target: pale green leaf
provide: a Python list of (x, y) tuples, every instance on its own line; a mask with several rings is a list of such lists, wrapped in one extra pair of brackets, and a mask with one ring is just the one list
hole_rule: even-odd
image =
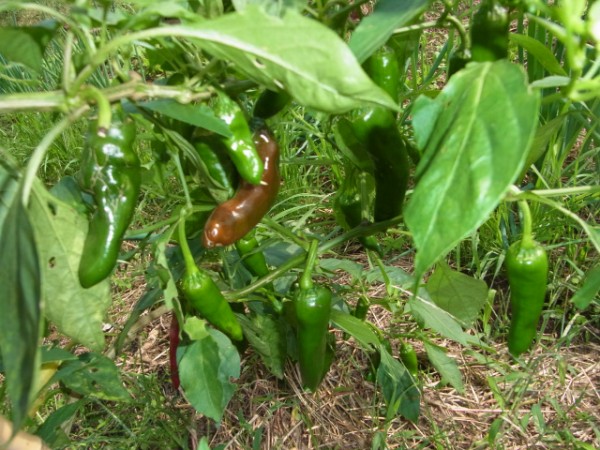
[(597, 295), (600, 290), (600, 265), (598, 265), (587, 272), (582, 285), (571, 299), (572, 303), (579, 309), (583, 309), (587, 308)]
[(278, 378), (282, 379), (284, 374), (284, 366), (287, 353), (286, 339), (285, 330), (282, 322), (266, 314), (248, 316), (239, 314), (241, 315), (237, 315), (239, 321), (242, 326), (244, 335), (254, 350), (258, 353), (266, 367)]
[(453, 77), (434, 101), (439, 108), (431, 108), (431, 100), (421, 96), (415, 103), (413, 111), (416, 140), (420, 143), (423, 158), (417, 169), (419, 180), (405, 210), (405, 221), (413, 236), (417, 248), (415, 271), (418, 278), (441, 257), (484, 222), (502, 199), (523, 168), (536, 128), (540, 94), (528, 88), (523, 68), (503, 60), (492, 63), (472, 63)]
[(527, 50), (528, 56), (532, 56), (551, 74), (556, 75), (567, 76), (567, 74), (556, 58), (551, 49), (532, 37), (515, 33), (509, 33), (510, 40), (515, 44), (522, 47)]
[(462, 380), (462, 376), (455, 360), (446, 355), (445, 351), (439, 347), (425, 342), (424, 344), (429, 359), (434, 367), (442, 377), (442, 381), (450, 384), (460, 393), (464, 393), (464, 385)]
[(369, 351), (378, 346), (380, 341), (376, 335), (367, 324), (366, 322), (348, 314), (332, 308), (330, 320), (336, 327), (344, 331), (353, 337), (365, 350)]

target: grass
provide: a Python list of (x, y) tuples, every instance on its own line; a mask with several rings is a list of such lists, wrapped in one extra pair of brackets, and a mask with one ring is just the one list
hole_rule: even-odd
[[(63, 448), (125, 448), (158, 449), (196, 448), (204, 438), (210, 448), (247, 449), (490, 449), (587, 449), (600, 447), (600, 309), (597, 301), (584, 311), (576, 311), (568, 300), (580, 284), (583, 274), (598, 262), (598, 256), (576, 223), (549, 207), (532, 204), (537, 238), (549, 247), (552, 263), (548, 304), (542, 322), (543, 336), (530, 353), (518, 363), (507, 354), (505, 341), (509, 324), (508, 289), (502, 266), (506, 239), (517, 219), (512, 205), (503, 204), (471, 238), (466, 240), (447, 258), (450, 264), (485, 281), (496, 292), (476, 327), (484, 346), (466, 348), (421, 329), (403, 311), (407, 297), (396, 293), (394, 299), (398, 314), (378, 306), (372, 307), (368, 319), (391, 338), (394, 354), (398, 356), (398, 336), (416, 346), (420, 365), (421, 414), (416, 424), (388, 414), (385, 402), (375, 385), (364, 378), (370, 359), (355, 341), (336, 331), (337, 357), (320, 390), (313, 395), (302, 392), (297, 368), (291, 363), (286, 364), (284, 381), (274, 377), (251, 349), (243, 353), (238, 389), (219, 425), (195, 412), (182, 395), (171, 387), (168, 370), (168, 314), (151, 318), (116, 359), (132, 401), (122, 403), (88, 399), (84, 408), (64, 427), (69, 437)], [(284, 152), (281, 167), (284, 182), (271, 218), (294, 232), (331, 232), (335, 226), (331, 216), (332, 196), (344, 174), (339, 153), (332, 145), (329, 119), (295, 105), (274, 121), (275, 132)], [(535, 183), (540, 187), (599, 185), (597, 131), (580, 122), (579, 129), (562, 129), (550, 146), (557, 153), (539, 168)], [(50, 114), (32, 113), (0, 118), (0, 143), (23, 164), (55, 119)], [(146, 286), (143, 274), (149, 259), (143, 257), (124, 265), (114, 280), (114, 302), (107, 320), (109, 340), (120, 330)], [(39, 174), (48, 185), (77, 170), (78, 155), (82, 145), (83, 124), (78, 123), (54, 143)], [(405, 226), (400, 225), (379, 238), (386, 249), (385, 263), (411, 272), (414, 249)], [(458, 363), (465, 384), (463, 393), (448, 385), (430, 363), (419, 335), (448, 350), (448, 355)], [(0, 71), (9, 78), (12, 91), (54, 89), (60, 73), (60, 45), (49, 50), (46, 76), (40, 84), (16, 79), (22, 75), (12, 66)], [(419, 85), (419, 75), (428, 72), (445, 41), (443, 30), (433, 30), (422, 35), (420, 54), (424, 62), (407, 82), (408, 89)], [(345, 293), (352, 301), (363, 288), (375, 301), (390, 297), (383, 283), (356, 282), (347, 272), (338, 271), (331, 282), (346, 289)], [(561, 199), (564, 207), (593, 223), (600, 215), (597, 198), (570, 196)], [(168, 213), (159, 191), (147, 196), (137, 221), (142, 226)], [(74, 399), (57, 390), (32, 421), (39, 424)], [(374, 265), (355, 242), (349, 242), (332, 256), (348, 259), (368, 269)], [(267, 224), (259, 225), (259, 236), (265, 240), (274, 234)], [(445, 79), (440, 75), (433, 84), (442, 87)], [(171, 178), (167, 192), (178, 185)], [(6, 402), (1, 402), (0, 411), (7, 413)]]

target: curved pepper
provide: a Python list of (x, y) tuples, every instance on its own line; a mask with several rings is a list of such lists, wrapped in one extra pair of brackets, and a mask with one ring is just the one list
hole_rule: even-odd
[(252, 231), (245, 236), (237, 241), (235, 245), (245, 267), (254, 275), (258, 277), (262, 277), (267, 275), (269, 271), (264, 254), (259, 249), (259, 244), (254, 232)]
[(214, 281), (207, 272), (198, 268), (194, 260), (188, 245), (185, 232), (185, 222), (182, 220), (179, 227), (180, 244), (184, 259), (185, 265), (185, 271), (182, 278), (181, 288), (185, 299), (193, 309), (214, 326), (228, 335), (233, 339), (239, 341), (243, 339), (243, 335), (241, 326), (229, 304)]
[(478, 62), (494, 61), (508, 57), (509, 33), (509, 22), (506, 8), (500, 5), (494, 0), (483, 0), (479, 8), (473, 17), (470, 30), (471, 42), (471, 55), (473, 61)]
[(505, 261), (510, 289), (511, 319), (508, 338), (508, 347), (511, 354), (517, 356), (529, 349), (537, 333), (538, 324), (543, 308), (546, 291), (548, 271), (548, 262), (547, 255), (543, 247), (532, 239), (524, 236), (523, 240), (516, 242), (509, 247)]
[(303, 386), (313, 392), (318, 388), (328, 368), (327, 363), (327, 353), (328, 329), (332, 299), (332, 293), (328, 288), (314, 284), (312, 280), (312, 270), (316, 257), (317, 241), (313, 241), (309, 253), (307, 265), (299, 283), (299, 289), (294, 300), (294, 310), (298, 327), (297, 333), (299, 365)]
[(82, 188), (89, 191), (93, 194), (96, 209), (91, 219), (80, 262), (78, 274), (81, 285), (87, 289), (108, 277), (116, 265), (123, 237), (133, 217), (141, 187), (141, 172), (139, 159), (132, 147), (135, 136), (135, 125), (132, 121), (126, 122), (114, 117), (109, 129), (99, 127), (95, 121), (90, 126), (85, 147), (82, 156), (80, 176), (79, 177)]
[(241, 177), (249, 183), (256, 185), (260, 183), (263, 172), (263, 164), (255, 146), (252, 132), (242, 110), (239, 105), (224, 93), (218, 91), (218, 97), (213, 109), (216, 116), (225, 122), (228, 126), (233, 136), (228, 138), (224, 138), (229, 154)]
[(280, 182), (279, 167), (279, 147), (268, 129), (263, 128), (254, 133), (254, 141), (264, 166), (264, 171), (259, 185), (254, 185), (244, 180), (240, 180), (240, 184), (234, 197), (216, 207), (211, 214), (204, 228), (202, 242), (205, 248), (230, 245), (245, 236), (262, 218), (269, 210), (273, 204), (279, 189)]

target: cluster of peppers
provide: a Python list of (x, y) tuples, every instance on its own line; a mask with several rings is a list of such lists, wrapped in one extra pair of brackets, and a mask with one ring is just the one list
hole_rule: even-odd
[(463, 41), (458, 49), (450, 53), (448, 61), (448, 74), (449, 78), (464, 67), (470, 62), (491, 62), (509, 57), (508, 56), (509, 32), (509, 21), (507, 9), (495, 0), (483, 0), (480, 4), (478, 9), (473, 16), (470, 26), (470, 47)]

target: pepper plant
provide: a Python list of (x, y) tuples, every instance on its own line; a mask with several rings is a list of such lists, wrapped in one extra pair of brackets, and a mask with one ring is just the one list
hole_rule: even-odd
[[(335, 351), (335, 339), (351, 339), (372, 361), (370, 373), (392, 416), (418, 421), (421, 395), (420, 368), (430, 367), (461, 393), (464, 389), (459, 365), (434, 340), (441, 336), (482, 354), (491, 348), (485, 330), (491, 309), (488, 270), (477, 263), (479, 250), (496, 254), (495, 275), (509, 280), (512, 305), (510, 332), (493, 338), (508, 341), (507, 351), (496, 356), (525, 360), (537, 335), (548, 287), (546, 260), (560, 243), (531, 239), (538, 224), (525, 204), (559, 212), (580, 229), (589, 248), (600, 252), (598, 223), (564, 207), (561, 198), (578, 195), (592, 206), (600, 194), (597, 170), (569, 167), (575, 153), (597, 146), (600, 84), (600, 3), (482, 0), (463, 13), (462, 2), (420, 0), (256, 2), (66, 1), (51, 5), (6, 0), (0, 4), (0, 127), (8, 129), (0, 144), (0, 283), (6, 290), (0, 301), (0, 348), (10, 416), (16, 430), (31, 424), (28, 419), (52, 384), (80, 400), (69, 412), (57, 411), (54, 422), (67, 422), (89, 398), (131, 402), (113, 359), (122, 354), (143, 312), (171, 315), (169, 366), (174, 384), (197, 411), (219, 423), (235, 391), (243, 352), (254, 352), (276, 378), (293, 382), (289, 367), (299, 364), (300, 384), (314, 395), (325, 395), (330, 364), (344, 364)], [(287, 219), (286, 176), (315, 165), (305, 145), (286, 138), (289, 124), (305, 126), (305, 144), (317, 138), (329, 148), (330, 158), (318, 167), (331, 188), (321, 211), (326, 220)], [(135, 261), (144, 261), (145, 291), (123, 325), (109, 340), (102, 323), (112, 302), (111, 285)], [(32, 112), (53, 123), (29, 155), (19, 158), (11, 154), (11, 119)], [(61, 179), (43, 179), (43, 163), (66, 131), (83, 126), (86, 136)], [(582, 310), (593, 304), (598, 291), (597, 263), (585, 260), (579, 271), (590, 274), (572, 302)], [(387, 295), (374, 301), (341, 285), (331, 275), (338, 270), (348, 271), (364, 286), (383, 283)], [(374, 303), (409, 323), (403, 328), (378, 329), (373, 323)], [(544, 178), (545, 170), (566, 167), (586, 173), (587, 184), (563, 185), (560, 176)], [(432, 28), (445, 29), (449, 38), (441, 48), (431, 49), (420, 36)], [(342, 253), (356, 239), (370, 266), (357, 268)], [(476, 249), (477, 233), (491, 227), (499, 245)], [(398, 269), (392, 261), (415, 253), (411, 272)], [(69, 344), (57, 345), (47, 339), (48, 323)], [(51, 48), (58, 49), (58, 70), (47, 71)], [(55, 435), (42, 427), (29, 427), (52, 445)], [(465, 264), (460, 251), (472, 241), (472, 264)], [(146, 218), (145, 206), (156, 205), (161, 217)], [(553, 53), (544, 42), (557, 41), (562, 51)], [(40, 22), (23, 23), (25, 15), (43, 18)], [(408, 242), (409, 250), (399, 257), (397, 249)], [(564, 131), (562, 143), (553, 137)]]

